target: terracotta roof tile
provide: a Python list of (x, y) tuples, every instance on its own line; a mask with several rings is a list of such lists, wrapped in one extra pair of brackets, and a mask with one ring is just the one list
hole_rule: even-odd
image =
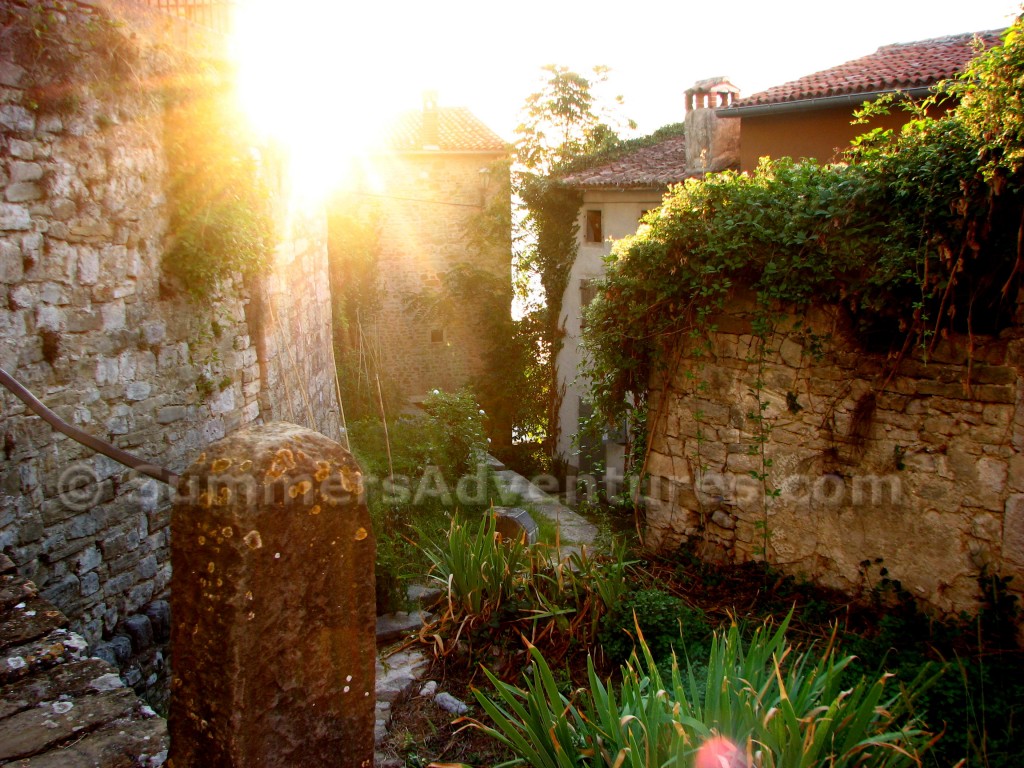
[(882, 46), (874, 53), (766, 90), (744, 98), (734, 104), (733, 108), (774, 104), (833, 96), (928, 87), (962, 72), (966, 64), (976, 53), (973, 40), (978, 37), (987, 48), (999, 43), (1004, 30), (992, 30)]
[(686, 168), (685, 138), (679, 135), (669, 137), (653, 145), (640, 148), (606, 163), (569, 174), (561, 178), (564, 184), (575, 187), (656, 188), (679, 182), (698, 174)]
[(415, 110), (402, 114), (387, 133), (386, 148), (395, 151), (422, 151), (428, 147), (450, 152), (505, 152), (507, 147), (505, 142), (465, 107), (439, 107), (432, 111), (437, 117), (436, 141), (424, 134), (424, 117), (426, 113), (422, 110)]

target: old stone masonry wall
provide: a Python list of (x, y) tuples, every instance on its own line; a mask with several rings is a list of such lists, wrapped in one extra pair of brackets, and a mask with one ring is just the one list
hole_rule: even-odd
[[(112, 22), (101, 4), (8, 2), (0, 12), (0, 366), (19, 379), (65, 420), (173, 471), (182, 471), (206, 445), (245, 424), (286, 418), (338, 438), (323, 216), (293, 211), (282, 187), (279, 213), (282, 236), (271, 275), (247, 281), (232, 277), (208, 302), (193, 301), (161, 268), (170, 214), (166, 175), (163, 86), (180, 74), (183, 60), (176, 44), (190, 35), (169, 18), (137, 26), (134, 18)], [(53, 431), (7, 392), (0, 389), (0, 547), (91, 642), (110, 635), (119, 621), (167, 591), (170, 490), (88, 450)]]
[(845, 337), (837, 310), (812, 311), (800, 331), (792, 330), (798, 317), (787, 317), (761, 353), (751, 330), (751, 315), (739, 307), (719, 319), (710, 354), (698, 362), (684, 356), (670, 383), (653, 394), (647, 543), (665, 553), (683, 545), (708, 559), (741, 561), (766, 558), (776, 568), (857, 594), (898, 583), (920, 600), (945, 613), (977, 609), (981, 572), (1014, 577), (1010, 589), (1020, 595), (1024, 590), (1024, 335), (1018, 329), (997, 339), (973, 339), (973, 355), (967, 338), (944, 339), (926, 362), (920, 356), (905, 359), (893, 373), (894, 361), (866, 353)]

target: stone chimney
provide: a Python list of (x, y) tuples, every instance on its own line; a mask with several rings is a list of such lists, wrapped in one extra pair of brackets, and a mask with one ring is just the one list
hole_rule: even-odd
[(686, 108), (685, 125), (687, 169), (710, 172), (739, 167), (740, 120), (736, 118), (721, 118), (716, 115), (716, 110), (730, 106), (739, 96), (739, 90), (724, 76), (697, 81), (686, 93)]
[(428, 90), (423, 93), (422, 142), (423, 149), (430, 150), (440, 150), (438, 102), (438, 91)]

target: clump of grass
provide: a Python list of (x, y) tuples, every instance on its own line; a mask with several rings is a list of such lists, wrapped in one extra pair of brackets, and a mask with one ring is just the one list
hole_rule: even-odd
[(493, 724), (469, 718), (469, 723), (515, 751), (517, 758), (502, 765), (526, 765), (543, 768), (691, 765), (698, 747), (717, 734), (727, 737), (747, 756), (747, 763), (769, 768), (808, 768), (815, 766), (890, 768), (919, 764), (919, 756), (928, 746), (931, 739), (911, 714), (912, 702), (930, 682), (926, 675), (897, 688), (885, 674), (874, 680), (863, 678), (846, 690), (840, 680), (852, 657), (836, 658), (830, 645), (823, 654), (797, 653), (784, 641), (789, 617), (775, 630), (764, 624), (745, 645), (736, 624), (713, 636), (705, 670), (699, 676), (689, 662), (684, 670), (673, 660), (669, 680), (664, 680), (638, 628), (638, 650), (622, 669), (622, 683), (616, 687), (599, 677), (592, 659), (588, 661), (588, 685), (569, 697), (562, 693), (542, 652), (531, 646), (532, 667), (521, 688), (502, 681), (485, 669), (496, 694), (489, 695), (475, 689), (474, 696)]

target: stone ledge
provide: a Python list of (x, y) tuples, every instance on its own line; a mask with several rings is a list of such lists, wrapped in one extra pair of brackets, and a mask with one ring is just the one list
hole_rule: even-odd
[(166, 762), (167, 742), (166, 725), (126, 687), (112, 666), (98, 658), (82, 659), (86, 646), (84, 639), (66, 629), (67, 618), (50, 603), (34, 595), (34, 585), (14, 572), (13, 562), (3, 557), (0, 562), (3, 595), (33, 595), (17, 602), (6, 599), (0, 603), (0, 699), (0, 765), (24, 768), (157, 768)]

